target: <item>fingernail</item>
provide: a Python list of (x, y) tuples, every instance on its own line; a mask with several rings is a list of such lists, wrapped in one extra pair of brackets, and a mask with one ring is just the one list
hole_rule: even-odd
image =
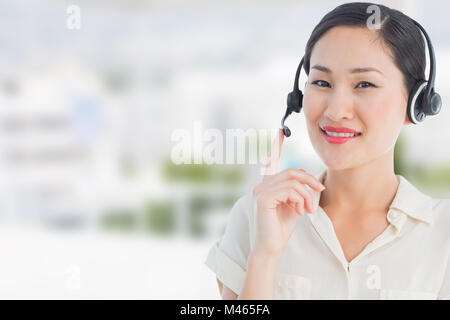
[(321, 188), (320, 192), (321, 191), (322, 191), (327, 188), (322, 184), (319, 184), (319, 185)]

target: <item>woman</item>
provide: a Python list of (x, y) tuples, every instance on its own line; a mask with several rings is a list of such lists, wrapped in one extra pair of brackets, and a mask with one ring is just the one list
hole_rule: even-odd
[[(304, 69), (309, 77), (304, 89), (303, 108), (311, 143), (327, 168), (316, 177), (302, 170), (289, 169), (275, 174), (266, 174), (262, 182), (255, 186), (252, 193), (239, 199), (232, 209), (224, 235), (210, 250), (206, 263), (216, 274), (223, 299), (433, 299), (450, 298), (450, 268), (447, 264), (450, 250), (450, 199), (433, 199), (420, 192), (402, 176), (395, 174), (393, 161), (394, 147), (402, 126), (410, 124), (406, 111), (409, 93), (418, 80), (425, 79), (425, 45), (420, 31), (409, 17), (400, 12), (381, 5), (381, 24), (376, 28), (368, 28), (367, 24), (369, 3), (350, 3), (338, 7), (325, 16), (314, 30), (306, 46)], [(283, 137), (282, 130), (273, 145), (270, 165), (277, 168)], [(333, 138), (333, 131), (342, 131), (342, 126), (356, 133), (351, 139)]]

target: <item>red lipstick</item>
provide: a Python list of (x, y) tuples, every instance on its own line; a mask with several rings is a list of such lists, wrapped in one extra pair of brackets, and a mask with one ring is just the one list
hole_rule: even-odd
[(345, 127), (337, 127), (329, 126), (326, 126), (322, 127), (323, 130), (331, 132), (346, 133), (361, 133), (353, 129)]
[[(361, 132), (359, 132), (353, 129), (345, 127), (341, 127), (323, 126), (325, 127), (321, 127), (321, 131), (324, 137), (327, 141), (328, 142), (334, 144), (342, 144), (349, 141), (350, 140), (358, 138), (361, 134)], [(349, 134), (354, 134), (350, 136), (349, 135)]]

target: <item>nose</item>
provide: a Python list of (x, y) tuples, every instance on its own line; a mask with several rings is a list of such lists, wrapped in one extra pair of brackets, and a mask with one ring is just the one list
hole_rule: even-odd
[(340, 89), (335, 89), (329, 96), (327, 102), (327, 106), (324, 115), (333, 121), (338, 122), (343, 119), (352, 119), (354, 115), (353, 99), (350, 93), (346, 92), (344, 88)]

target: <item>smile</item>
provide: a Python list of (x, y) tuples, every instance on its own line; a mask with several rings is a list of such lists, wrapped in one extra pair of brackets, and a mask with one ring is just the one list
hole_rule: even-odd
[(361, 133), (354, 133), (336, 132), (326, 131), (321, 128), (320, 129), (324, 137), (327, 141), (328, 142), (334, 144), (341, 144), (358, 137), (361, 136)]

